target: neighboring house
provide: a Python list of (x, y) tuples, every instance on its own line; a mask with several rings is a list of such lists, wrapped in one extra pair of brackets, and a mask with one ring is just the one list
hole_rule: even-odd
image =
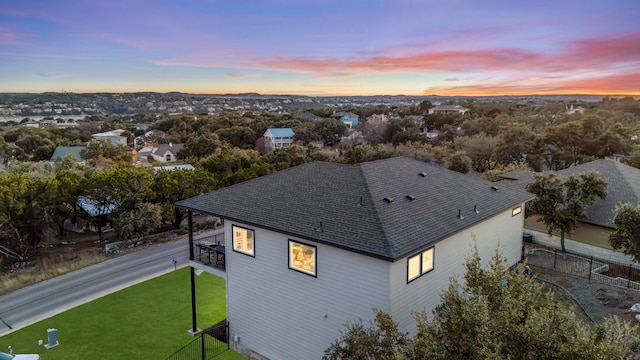
[(265, 148), (270, 151), (280, 148), (288, 147), (292, 145), (295, 134), (291, 128), (268, 128), (264, 134), (264, 138)]
[(438, 105), (434, 107), (429, 109), (428, 112), (430, 114), (438, 113), (451, 114), (459, 113), (460, 114), (465, 114), (465, 113), (470, 110), (459, 105)]
[(58, 159), (64, 159), (67, 155), (71, 155), (77, 163), (83, 163), (84, 161), (81, 155), (81, 151), (87, 147), (85, 146), (58, 146), (54, 151), (50, 159), (50, 162), (54, 162)]
[[(221, 249), (224, 260), (215, 267), (198, 262), (193, 254), (190, 262), (193, 287), (195, 268), (222, 276), (226, 279), (227, 316), (231, 347), (248, 357), (258, 354), (271, 359), (319, 359), (347, 323), (361, 318), (365, 325), (374, 318), (373, 307), (389, 313), (398, 324), (400, 330), (416, 334), (413, 311), (426, 310), (429, 314), (440, 301), (440, 293), (449, 286), (450, 277), (464, 275), (465, 258), (476, 244), (485, 264), (499, 249), (511, 265), (521, 260), (524, 205), (533, 195), (517, 189), (494, 187), (492, 183), (451, 171), (443, 167), (402, 157), (397, 157), (354, 165), (320, 162), (308, 163), (175, 203), (177, 207), (188, 210), (189, 218), (194, 211), (224, 219), (224, 243)], [(194, 250), (193, 233), (188, 240)]]
[(367, 122), (372, 125), (379, 125), (388, 122), (389, 120), (386, 114), (374, 114), (367, 118)]
[(134, 141), (134, 147), (139, 148), (146, 146), (151, 146), (158, 143), (162, 142), (166, 142), (167, 137), (165, 132), (158, 130), (150, 130), (144, 134), (135, 138)]
[(97, 232), (103, 232), (112, 231), (111, 222), (108, 216), (116, 210), (117, 206), (114, 202), (104, 200), (102, 201), (93, 200), (84, 196), (78, 196), (76, 204), (80, 215), (85, 218), (84, 220), (86, 228), (90, 231)]
[(183, 144), (172, 144), (171, 142), (167, 144), (158, 144), (151, 148), (151, 150), (148, 155), (149, 155), (155, 160), (162, 163), (174, 162), (177, 161), (177, 155), (179, 151), (183, 148)]
[(126, 136), (120, 136), (127, 130), (114, 130), (101, 133), (93, 134), (92, 137), (94, 140), (101, 141), (110, 140), (113, 145), (120, 145), (127, 146), (128, 142)]
[[(640, 169), (635, 168), (613, 160), (601, 159), (554, 172), (562, 176), (579, 174), (584, 172), (597, 171), (607, 183), (605, 199), (600, 199), (588, 209), (589, 219), (580, 219), (580, 226), (571, 233), (564, 237), (569, 240), (566, 244), (568, 250), (588, 255), (623, 260), (629, 259), (619, 252), (617, 257), (609, 243), (609, 234), (615, 230), (613, 221), (615, 206), (623, 201), (635, 205), (640, 201)], [(534, 241), (557, 247), (559, 246), (559, 241), (556, 236), (550, 238), (543, 222), (537, 221), (539, 217), (531, 217), (525, 220), (525, 228), (534, 235)], [(503, 180), (498, 183), (506, 183), (520, 189), (525, 189), (527, 184), (533, 181), (534, 172), (518, 170), (500, 175)], [(605, 249), (610, 251), (601, 251), (597, 248)]]
[(441, 132), (439, 131), (441, 130), (429, 130), (429, 128), (427, 127), (423, 127), (421, 128), (424, 135), (429, 139), (433, 139), (439, 136)]
[(310, 112), (306, 111), (307, 112), (304, 112), (295, 116), (296, 120), (297, 119), (309, 121), (316, 121), (321, 119), (323, 118), (319, 116)]
[(583, 107), (579, 105), (573, 104), (567, 104), (566, 107), (566, 113), (569, 114), (579, 113), (582, 114), (586, 109)]
[(332, 116), (340, 120), (350, 129), (352, 129), (356, 127), (359, 123), (359, 116), (356, 114), (349, 112), (334, 112)]

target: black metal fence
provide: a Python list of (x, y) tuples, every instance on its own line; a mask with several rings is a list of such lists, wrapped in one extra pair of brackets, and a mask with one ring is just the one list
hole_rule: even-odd
[(527, 263), (536, 266), (561, 272), (568, 274), (585, 278), (589, 280), (632, 289), (640, 290), (640, 264), (632, 263), (625, 263), (608, 260), (599, 259), (592, 256), (588, 257), (568, 252), (564, 255), (561, 250), (548, 248), (537, 244), (526, 244), (524, 254), (527, 259)]
[(212, 359), (221, 354), (229, 349), (228, 340), (228, 322), (224, 320), (211, 327), (204, 330), (189, 343), (167, 358), (166, 360), (207, 360)]

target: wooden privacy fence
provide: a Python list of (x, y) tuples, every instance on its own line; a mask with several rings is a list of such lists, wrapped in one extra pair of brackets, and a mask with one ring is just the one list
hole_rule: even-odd
[(640, 265), (635, 263), (624, 263), (583, 256), (567, 252), (564, 256), (561, 250), (556, 249), (552, 249), (533, 244), (527, 244), (524, 250), (524, 254), (527, 259), (528, 264), (568, 274), (585, 278), (589, 280), (632, 289), (640, 290)]

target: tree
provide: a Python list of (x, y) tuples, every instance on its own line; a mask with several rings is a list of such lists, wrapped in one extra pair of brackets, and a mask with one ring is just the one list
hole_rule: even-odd
[(578, 163), (583, 157), (584, 148), (587, 144), (583, 136), (582, 131), (581, 124), (575, 121), (572, 121), (549, 127), (544, 131), (544, 141), (547, 146), (545, 160), (549, 169), (556, 170), (567, 168)]
[(496, 137), (491, 136), (481, 133), (469, 137), (465, 136), (463, 137), (459, 137), (457, 143), (459, 148), (464, 151), (467, 156), (472, 160), (472, 165), (475, 170), (481, 173), (495, 168), (498, 164), (495, 156), (496, 150)]
[(407, 334), (398, 331), (397, 325), (388, 314), (378, 309), (374, 308), (375, 318), (370, 327), (366, 327), (360, 319), (348, 325), (346, 330), (340, 332), (340, 338), (334, 341), (331, 345), (324, 353), (323, 359), (329, 360), (350, 359), (394, 359), (394, 351), (397, 346), (405, 346), (408, 341)]
[(54, 178), (56, 191), (51, 195), (55, 196), (52, 204), (46, 208), (48, 216), (57, 224), (58, 235), (60, 238), (64, 236), (65, 224), (66, 220), (75, 212), (78, 198), (82, 191), (85, 179), (81, 173), (77, 170), (64, 168), (64, 169), (57, 171)]
[(126, 147), (119, 145), (114, 145), (110, 140), (100, 141), (92, 140), (87, 145), (86, 149), (80, 150), (81, 157), (87, 161), (90, 165), (95, 166), (102, 164), (106, 161), (109, 161), (119, 163), (130, 163), (132, 159), (131, 154), (126, 149)]
[(0, 172), (0, 254), (6, 257), (11, 258), (21, 263), (25, 262), (35, 253), (37, 246), (43, 238), (43, 232), (49, 224), (46, 208), (51, 202), (51, 197), (55, 192), (55, 182), (47, 177), (39, 177), (26, 173)]
[(134, 211), (125, 211), (116, 213), (113, 217), (115, 235), (119, 238), (124, 240), (129, 239), (134, 239), (138, 240), (160, 226), (162, 221), (161, 212), (161, 205), (150, 203), (142, 203), (139, 208)]
[(178, 158), (181, 159), (195, 158), (200, 159), (206, 157), (215, 153), (218, 149), (222, 147), (222, 143), (217, 134), (208, 133), (210, 134), (195, 136), (190, 136), (178, 154)]
[(448, 169), (459, 172), (464, 174), (468, 173), (471, 169), (472, 164), (472, 160), (466, 155), (464, 151), (458, 151), (449, 157), (449, 162)]
[(335, 143), (340, 141), (341, 137), (347, 132), (347, 126), (341, 121), (337, 119), (329, 118), (317, 120), (312, 131), (323, 138), (326, 145), (331, 145)]
[(497, 159), (501, 164), (506, 165), (523, 163), (532, 149), (536, 134), (524, 124), (520, 123), (511, 123), (502, 127), (497, 142), (495, 152)]
[(558, 176), (553, 173), (546, 175), (535, 174), (533, 182), (526, 186), (528, 191), (536, 195), (535, 199), (529, 202), (526, 207), (527, 217), (533, 215), (541, 215), (539, 221), (544, 222), (549, 233), (559, 232), (563, 254), (566, 253), (565, 244), (565, 235), (571, 233), (578, 225), (578, 220), (584, 220), (589, 219), (587, 209), (596, 202), (598, 198), (603, 200), (606, 196), (606, 183), (597, 172), (589, 172), (576, 175), (572, 175), (565, 177)]
[(153, 191), (157, 201), (161, 204), (170, 205), (166, 208), (172, 208), (173, 212), (173, 216), (171, 222), (174, 228), (178, 229), (186, 216), (186, 210), (175, 207), (172, 203), (191, 197), (214, 190), (219, 187), (217, 182), (212, 174), (205, 170), (199, 168), (195, 170), (178, 169), (174, 170), (164, 170), (156, 172), (154, 179)]
[(633, 256), (636, 261), (640, 261), (640, 202), (635, 206), (628, 203), (622, 203), (617, 206), (615, 210), (613, 222), (617, 229), (610, 235), (610, 243), (614, 249), (623, 249), (624, 253)]
[(461, 280), (454, 276), (450, 280), (450, 285), (441, 295), (441, 302), (429, 317), (424, 311), (415, 314), (417, 333), (412, 339), (400, 332), (390, 316), (378, 310), (373, 324), (369, 327), (363, 326), (361, 322), (350, 323), (342, 334), (325, 352), (324, 359), (435, 359), (439, 360), (454, 359), (622, 359), (632, 358), (640, 349), (640, 337), (637, 327), (611, 317), (600, 324), (588, 324), (577, 318), (573, 311), (556, 300), (552, 292), (544, 290), (543, 285), (533, 277), (524, 275), (525, 265), (520, 264), (510, 269), (507, 260), (497, 251), (487, 267), (483, 267), (476, 247), (466, 260), (465, 273)]

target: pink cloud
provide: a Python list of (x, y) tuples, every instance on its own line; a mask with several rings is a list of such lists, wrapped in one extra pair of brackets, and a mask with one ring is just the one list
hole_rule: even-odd
[(485, 79), (473, 81), (463, 85), (451, 86), (436, 86), (425, 89), (422, 93), (427, 94), (437, 93), (443, 95), (466, 95), (470, 96), (500, 94), (508, 95), (537, 94), (573, 94), (577, 93), (586, 94), (620, 94), (640, 95), (640, 67), (634, 71), (623, 74), (614, 74), (606, 76), (594, 76), (577, 79), (551, 77), (529, 78), (517, 76), (500, 79)]
[(3, 45), (17, 45), (22, 43), (21, 39), (24, 39), (25, 35), (12, 31), (6, 27), (0, 26), (0, 44)]

